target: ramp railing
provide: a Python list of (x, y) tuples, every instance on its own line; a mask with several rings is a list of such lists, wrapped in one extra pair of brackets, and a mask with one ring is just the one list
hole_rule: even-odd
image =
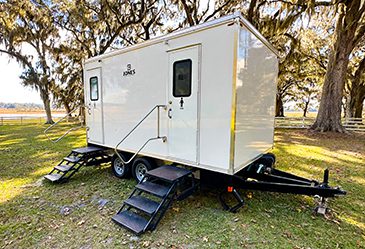
[(85, 127), (82, 121), (81, 121), (79, 126), (75, 127), (73, 127), (68, 130), (62, 135), (56, 139), (52, 139), (48, 134), (50, 130), (56, 126), (61, 122), (67, 118), (69, 118), (72, 113), (81, 108), (85, 108), (89, 110), (87, 111), (90, 111), (89, 107), (84, 105), (81, 105), (76, 107), (68, 113), (63, 117), (56, 122), (51, 125), (46, 129), (45, 128), (44, 133), (48, 140), (52, 142), (52, 143), (56, 143), (63, 139), (66, 136), (72, 131)]
[[(167, 109), (167, 105), (156, 105), (136, 124), (130, 132), (126, 134), (120, 142), (115, 146), (114, 150), (116, 154), (119, 158), (123, 164), (129, 164), (142, 150), (150, 141), (155, 140), (162, 139), (163, 142), (165, 142), (167, 138), (166, 136), (160, 136), (160, 110), (162, 107), (165, 111)], [(121, 155), (118, 151), (118, 147), (139, 127), (157, 108), (157, 136), (149, 139), (134, 153), (128, 161), (124, 161), (124, 160)]]

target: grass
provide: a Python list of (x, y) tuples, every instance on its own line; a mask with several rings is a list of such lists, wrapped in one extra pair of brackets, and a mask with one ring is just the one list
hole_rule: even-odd
[[(137, 237), (112, 223), (111, 218), (132, 190), (135, 184), (134, 180), (121, 180), (112, 176), (109, 165), (98, 167), (84, 168), (67, 183), (60, 185), (50, 184), (42, 181), (42, 176), (51, 170), (53, 166), (73, 148), (85, 145), (85, 134), (81, 131), (74, 133), (55, 145), (50, 143), (41, 132), (46, 128), (42, 125), (26, 126), (0, 126), (0, 248), (189, 248), (365, 248), (365, 135), (323, 134), (312, 133), (305, 130), (278, 130), (275, 135), (275, 147), (273, 151), (277, 157), (277, 167), (307, 177), (320, 179), (325, 168), (330, 167), (330, 184), (340, 185), (348, 191), (348, 195), (331, 201), (330, 206), (333, 211), (327, 218), (313, 215), (312, 210), (315, 204), (312, 198), (308, 197), (283, 194), (256, 192), (251, 193), (240, 191), (246, 198), (246, 206), (235, 214), (224, 212), (217, 200), (217, 189), (206, 193), (198, 193), (181, 202), (175, 202), (154, 232)], [(102, 200), (109, 200), (104, 207), (98, 204)]]

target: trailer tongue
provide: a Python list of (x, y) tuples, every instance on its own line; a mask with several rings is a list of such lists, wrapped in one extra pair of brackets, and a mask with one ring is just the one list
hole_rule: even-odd
[[(201, 184), (205, 184), (224, 187), (227, 187), (227, 191), (222, 192), (219, 198), (222, 204), (225, 209), (234, 212), (244, 205), (243, 199), (239, 194), (237, 189), (254, 190), (272, 192), (286, 193), (320, 197), (320, 202), (315, 211), (321, 214), (325, 214), (327, 210), (326, 203), (326, 198), (346, 195), (346, 191), (345, 191), (339, 187), (331, 187), (328, 182), (329, 178), (329, 169), (324, 170), (324, 174), (322, 182), (297, 176), (274, 168), (275, 159), (272, 154), (266, 154), (260, 159), (246, 167), (235, 175), (232, 176), (219, 174), (209, 171), (203, 171), (201, 175)], [(233, 206), (229, 206), (223, 197), (227, 192), (232, 194), (237, 201), (237, 204)]]

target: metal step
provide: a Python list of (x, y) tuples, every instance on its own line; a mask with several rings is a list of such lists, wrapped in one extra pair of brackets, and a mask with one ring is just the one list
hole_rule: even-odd
[(67, 172), (74, 166), (72, 165), (58, 165), (54, 167), (55, 169), (60, 171), (63, 172)]
[(64, 160), (72, 163), (78, 163), (81, 159), (82, 158), (76, 157), (65, 157)]
[(84, 154), (96, 152), (102, 151), (105, 149), (96, 147), (90, 146), (87, 147), (77, 148), (72, 150), (72, 152), (74, 152), (80, 154)]
[(124, 203), (139, 210), (151, 215), (155, 213), (159, 205), (160, 204), (152, 200), (146, 198), (142, 196), (133, 196), (128, 199), (124, 201)]
[(126, 210), (112, 217), (112, 220), (117, 223), (117, 224), (129, 229), (138, 235), (142, 233), (144, 229), (148, 222), (147, 220), (140, 216), (130, 211)]
[(167, 165), (165, 165), (149, 171), (145, 174), (148, 176), (152, 176), (153, 177), (162, 179), (166, 181), (171, 182), (178, 180), (191, 174), (193, 173), (189, 170), (178, 167)]
[(161, 198), (165, 197), (169, 190), (169, 188), (165, 186), (150, 182), (146, 181), (147, 182), (143, 182), (136, 185), (136, 188), (145, 192), (152, 194)]
[(59, 174), (47, 174), (49, 175), (45, 175), (44, 178), (53, 182), (56, 182), (60, 180), (63, 175)]

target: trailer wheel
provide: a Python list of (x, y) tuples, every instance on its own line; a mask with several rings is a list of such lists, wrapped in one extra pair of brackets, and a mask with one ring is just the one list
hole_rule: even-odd
[(261, 157), (261, 158), (271, 161), (273, 167), (274, 163), (275, 165), (276, 159), (276, 158), (274, 154), (272, 153), (267, 153), (265, 154)]
[(271, 173), (273, 168), (276, 160), (275, 155), (271, 153), (266, 153), (268, 154), (265, 154), (260, 158), (250, 165), (248, 168), (249, 171), (253, 171), (257, 173), (263, 173), (265, 172), (270, 174)]
[[(130, 164), (124, 165), (120, 159), (117, 155), (114, 155), (112, 159), (112, 171), (115, 176), (119, 178), (125, 178), (129, 176), (130, 168)], [(126, 160), (125, 156), (121, 155), (121, 156), (125, 162)]]
[(153, 162), (145, 158), (138, 158), (134, 160), (132, 168), (132, 174), (134, 179), (138, 182), (140, 182), (143, 178), (146, 172), (154, 168), (154, 166), (155, 166)]

